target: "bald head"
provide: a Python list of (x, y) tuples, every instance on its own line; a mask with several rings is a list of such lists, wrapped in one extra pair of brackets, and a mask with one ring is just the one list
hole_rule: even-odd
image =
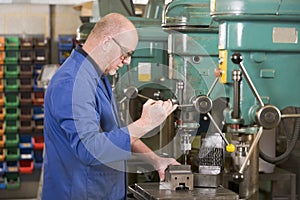
[(138, 34), (136, 29), (133, 23), (124, 16), (120, 14), (116, 13), (111, 13), (101, 18), (100, 22), (97, 22), (83, 45), (83, 49), (94, 59), (103, 72), (112, 65), (122, 66), (120, 63), (114, 65), (114, 61), (120, 61), (125, 64), (129, 60), (126, 60), (124, 55), (128, 52), (132, 51), (136, 48), (138, 41)]
[(116, 38), (120, 37), (123, 38), (123, 41), (130, 41), (131, 39), (136, 40), (138, 39), (137, 31), (133, 23), (124, 16), (118, 13), (111, 13), (101, 18), (101, 20), (100, 21), (96, 23), (94, 27), (90, 33), (84, 45), (84, 49), (88, 51), (89, 52), (96, 48), (97, 44), (99, 44), (103, 41), (104, 41), (106, 37), (112, 37)]
[(105, 16), (97, 23), (96, 24), (90, 34), (91, 37), (102, 38), (102, 36), (109, 35), (116, 35), (125, 31), (134, 30), (135, 30), (135, 26), (132, 23), (132, 22), (122, 15), (117, 13), (112, 13)]

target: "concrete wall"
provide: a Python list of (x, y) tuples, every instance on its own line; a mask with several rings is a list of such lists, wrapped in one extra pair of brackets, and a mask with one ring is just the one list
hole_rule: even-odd
[[(37, 35), (41, 34), (47, 37), (51, 37), (51, 63), (58, 63), (58, 58), (57, 41), (58, 35), (65, 34), (69, 35), (72, 34), (76, 35), (76, 30), (81, 23), (80, 18), (80, 11), (75, 10), (72, 5), (53, 5), (50, 9), (50, 5), (44, 4), (15, 3), (13, 4), (0, 4), (0, 35), (20, 35), (20, 36), (24, 34)], [(53, 12), (49, 13), (51, 9)]]

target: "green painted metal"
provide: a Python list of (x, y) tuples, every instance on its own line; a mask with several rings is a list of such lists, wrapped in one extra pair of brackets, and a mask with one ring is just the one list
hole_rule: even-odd
[[(139, 23), (137, 27), (139, 37), (139, 41), (134, 54), (132, 57), (129, 69), (125, 66), (118, 71), (119, 76), (118, 81), (117, 90), (116, 92), (120, 97), (124, 96), (123, 90), (130, 86), (134, 86), (141, 90), (146, 87), (152, 87), (161, 90), (161, 92), (165, 92), (169, 95), (162, 95), (166, 98), (172, 98), (166, 90), (175, 90), (175, 81), (168, 79), (168, 55), (167, 48), (168, 34), (162, 31), (161, 27), (153, 26), (143, 26)], [(149, 70), (144, 76), (148, 76), (143, 78), (143, 72), (139, 71), (139, 66), (143, 66), (141, 65), (146, 65)]]
[(163, 0), (149, 0), (147, 4), (146, 5), (145, 10), (143, 16), (143, 18), (152, 19), (160, 19), (161, 21), (163, 9), (165, 4), (165, 1)]
[[(164, 87), (159, 84), (165, 84), (169, 87), (171, 87), (169, 82), (162, 82), (156, 79), (156, 77), (167, 77), (167, 73), (166, 66), (168, 65), (167, 44), (167, 34), (161, 30), (161, 25), (162, 9), (164, 5), (164, 1), (160, 0), (150, 0), (146, 6), (145, 10), (144, 17), (136, 17), (128, 16), (128, 19), (133, 22), (133, 23), (137, 29), (139, 37), (139, 41), (134, 54), (131, 61), (130, 69), (124, 67), (119, 70), (119, 82), (122, 83), (122, 86), (116, 87), (122, 89), (126, 88), (130, 86), (136, 86), (140, 91), (145, 87), (149, 87), (151, 86), (155, 88), (164, 89)], [(139, 79), (139, 74), (138, 65), (146, 63), (151, 66), (151, 77), (149, 80), (145, 81)], [(120, 92), (120, 93), (122, 97), (122, 92)]]
[(80, 43), (85, 43), (86, 40), (91, 31), (95, 24), (96, 23), (84, 23), (78, 27), (76, 31), (76, 40)]
[(211, 11), (213, 15), (225, 15), (221, 18), (234, 14), (245, 15), (262, 15), (266, 18), (266, 15), (274, 15), (272, 16), (281, 15), (291, 15), (300, 14), (299, 5), (299, 0), (228, 0), (224, 1), (218, 0), (211, 0)]
[(174, 0), (167, 5), (164, 11), (163, 22), (162, 26), (178, 26), (176, 27), (185, 26), (189, 26), (189, 28), (194, 27), (192, 26), (199, 27), (199, 26), (206, 27), (213, 27), (214, 22), (211, 17), (209, 11), (210, 7), (210, 3), (209, 0), (185, 0), (187, 1), (179, 0)]
[[(209, 13), (210, 11), (210, 4), (209, 0), (190, 0), (186, 1), (182, 0), (174, 0), (166, 6), (164, 13), (162, 28), (169, 33), (169, 50), (171, 61), (170, 67), (172, 67), (174, 71), (173, 78), (178, 79), (183, 81), (185, 85), (184, 91), (185, 95), (182, 103), (187, 104), (191, 103), (198, 95), (206, 95), (214, 80), (214, 69), (218, 66), (218, 24), (213, 21)], [(221, 89), (217, 87), (213, 92), (211, 97), (214, 99), (225, 93), (220, 93)]]
[[(188, 33), (186, 32), (183, 33), (179, 32), (170, 32), (169, 42), (170, 42), (169, 48), (170, 46), (169, 52), (171, 53), (173, 61), (172, 62), (172, 66), (174, 70), (174, 79), (179, 79), (185, 82), (186, 87), (185, 94), (186, 98), (183, 103), (189, 104), (196, 97), (200, 95), (206, 95), (213, 82), (214, 78), (214, 70), (217, 66), (218, 60), (217, 39), (218, 35), (216, 32), (209, 33), (205, 31), (206, 32), (201, 32), (201, 28), (197, 32)], [(220, 97), (220, 93), (218, 93), (219, 89), (215, 89), (211, 96), (214, 100), (214, 98)]]
[[(212, 17), (219, 22), (220, 26), (219, 31), (219, 47), (220, 51), (227, 51), (227, 57), (221, 60), (228, 64), (222, 76), (227, 77), (223, 81), (226, 91), (230, 100), (230, 108), (233, 108), (233, 82), (231, 74), (234, 69), (239, 69), (238, 65), (232, 63), (230, 58), (233, 53), (238, 52), (242, 54), (243, 58), (243, 63), (252, 81), (264, 103), (273, 105), (281, 110), (289, 106), (300, 107), (300, 95), (298, 87), (300, 83), (298, 76), (300, 73), (299, 59), (300, 53), (299, 34), (300, 30), (300, 1), (296, 0), (286, 0), (280, 1), (266, 0), (262, 1), (254, 0), (232, 0), (226, 1), (220, 0), (212, 1), (214, 4), (212, 12)], [(243, 75), (241, 83), (241, 91), (240, 102), (242, 125), (246, 126), (255, 124), (255, 112), (259, 106), (257, 101)], [(225, 114), (227, 123), (235, 123), (235, 120), (231, 118), (232, 109), (227, 109)]]
[[(161, 20), (157, 19), (150, 18), (136, 17), (128, 17), (129, 20), (133, 22), (138, 31), (139, 41), (132, 57), (129, 72), (128, 68), (124, 67), (119, 70), (119, 81), (123, 85), (116, 88), (122, 89), (126, 88), (130, 86), (136, 86), (140, 90), (152, 84), (154, 88), (158, 88), (173, 87), (171, 82), (165, 78), (168, 76), (167, 68), (168, 64), (167, 42), (168, 40), (168, 34), (163, 31), (161, 27)], [(151, 78), (146, 80), (139, 77), (141, 73), (138, 69), (139, 65), (145, 64), (150, 65), (151, 74)], [(160, 86), (161, 85), (167, 85), (165, 86)], [(161, 81), (161, 79), (165, 81)]]

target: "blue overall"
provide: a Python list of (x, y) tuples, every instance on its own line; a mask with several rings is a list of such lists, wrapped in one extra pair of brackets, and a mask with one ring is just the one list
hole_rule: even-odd
[(116, 105), (108, 79), (104, 76), (95, 62), (84, 51), (79, 45), (72, 52), (69, 57), (58, 70), (52, 78), (45, 95), (44, 137), (45, 141), (44, 172), (44, 178), (42, 194), (42, 200), (78, 200), (95, 199), (99, 200), (106, 199), (116, 200), (121, 199), (126, 199), (127, 188), (126, 185), (125, 161), (129, 159), (131, 155), (130, 140), (128, 129), (119, 127)]

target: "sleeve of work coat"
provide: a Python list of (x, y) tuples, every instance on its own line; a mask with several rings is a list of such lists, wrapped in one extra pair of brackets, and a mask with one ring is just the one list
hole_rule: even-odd
[[(115, 121), (111, 104), (99, 87), (99, 83), (96, 79), (88, 80), (79, 77), (74, 81), (68, 81), (58, 86), (51, 96), (55, 114), (59, 121), (60, 127), (63, 131), (69, 141), (72, 150), (77, 157), (83, 162), (89, 165), (96, 165), (129, 159), (131, 154), (130, 143), (130, 138), (127, 129), (120, 129)], [(105, 127), (101, 127), (102, 124)]]

